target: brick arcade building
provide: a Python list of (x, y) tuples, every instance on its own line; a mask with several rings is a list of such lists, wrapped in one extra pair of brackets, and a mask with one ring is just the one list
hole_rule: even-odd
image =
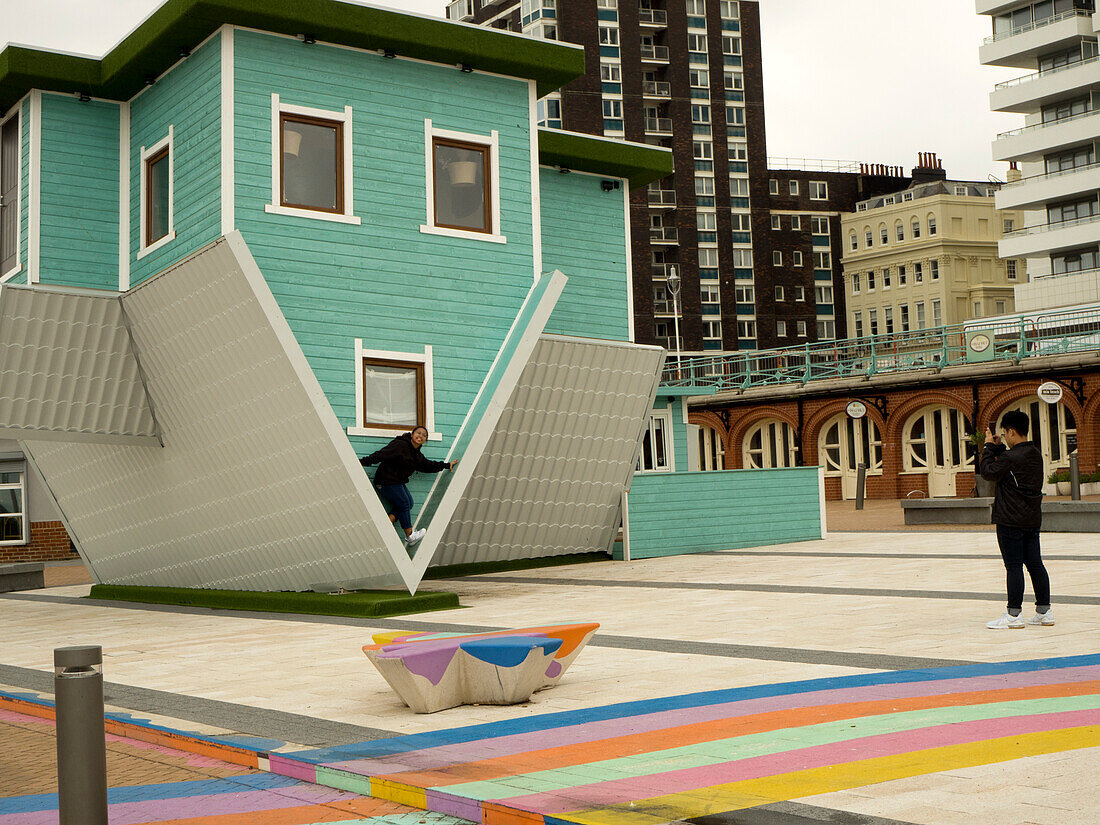
[[(1095, 472), (1100, 462), (1100, 356), (1092, 354), (1036, 358), (1015, 366), (1004, 363), (948, 368), (938, 375), (910, 373), (880, 376), (872, 380), (838, 379), (710, 396), (690, 405), (689, 422), (700, 427), (700, 442), (717, 446), (719, 468), (731, 469), (819, 464), (825, 468), (826, 499), (854, 498), (857, 464), (867, 464), (866, 497), (881, 499), (905, 498), (914, 494), (938, 497), (967, 497), (974, 489), (973, 449), (965, 437), (1014, 408), (1030, 414), (1032, 438), (1043, 453), (1046, 472), (1068, 467), (1068, 455), (1076, 449), (1081, 473)], [(1062, 400), (1049, 405), (1037, 397), (1038, 386), (1051, 380), (1062, 388)], [(851, 401), (861, 401), (867, 413), (860, 419), (846, 413)]]

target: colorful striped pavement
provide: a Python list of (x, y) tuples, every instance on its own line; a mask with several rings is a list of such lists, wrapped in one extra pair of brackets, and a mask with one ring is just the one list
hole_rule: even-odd
[(743, 809), (896, 779), (1060, 751), (1100, 746), (1100, 654), (1055, 659), (880, 673), (715, 691), (559, 713), (270, 757), (271, 771), (489, 825), (512, 824), (653, 825)]

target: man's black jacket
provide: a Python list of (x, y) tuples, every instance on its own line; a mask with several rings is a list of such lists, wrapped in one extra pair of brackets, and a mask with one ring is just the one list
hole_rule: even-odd
[(375, 464), (381, 464), (374, 478), (374, 483), (378, 486), (397, 484), (407, 484), (412, 474), (416, 471), (435, 473), (448, 469), (448, 462), (430, 460), (423, 456), (421, 450), (412, 443), (411, 433), (404, 433), (379, 450), (361, 459), (360, 463), (365, 467)]
[(1030, 441), (1023, 441), (1009, 450), (1002, 444), (986, 443), (980, 462), (980, 475), (987, 480), (998, 482), (992, 509), (992, 523), (1027, 528), (1037, 528), (1041, 526), (1042, 512), (1042, 489), (1044, 478), (1042, 455)]

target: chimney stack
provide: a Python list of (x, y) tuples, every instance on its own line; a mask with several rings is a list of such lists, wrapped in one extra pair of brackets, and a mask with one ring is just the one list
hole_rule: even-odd
[(1006, 181), (1009, 183), (1013, 183), (1022, 179), (1022, 174), (1018, 167), (1017, 162), (1012, 161), (1006, 176)]
[(917, 165), (912, 171), (912, 184), (926, 183), (941, 180), (946, 180), (946, 173), (943, 168), (942, 162), (934, 152), (919, 152)]

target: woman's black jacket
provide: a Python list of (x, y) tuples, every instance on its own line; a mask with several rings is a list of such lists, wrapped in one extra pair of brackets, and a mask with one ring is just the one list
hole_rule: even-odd
[(412, 443), (411, 433), (404, 433), (379, 450), (361, 459), (360, 463), (365, 467), (380, 463), (373, 482), (378, 486), (397, 484), (407, 484), (412, 474), (417, 471), (435, 473), (448, 469), (448, 463), (443, 461), (434, 461), (426, 458), (418, 447)]

